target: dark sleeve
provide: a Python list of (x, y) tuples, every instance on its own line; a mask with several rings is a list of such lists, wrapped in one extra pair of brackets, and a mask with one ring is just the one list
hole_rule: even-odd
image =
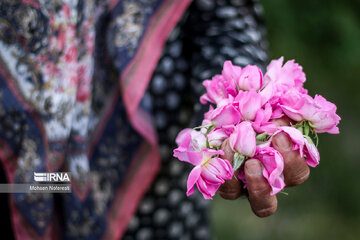
[(204, 93), (205, 89), (202, 85), (203, 80), (208, 79), (217, 74), (221, 73), (223, 63), (227, 60), (231, 60), (236, 65), (244, 66), (250, 64), (256, 65), (263, 69), (268, 60), (267, 55), (267, 49), (266, 34), (262, 18), (262, 8), (256, 1), (232, 0), (195, 0), (188, 12), (189, 14), (183, 26), (185, 34), (184, 45), (184, 52), (189, 62), (189, 68), (192, 100), (194, 107), (194, 111), (192, 125), (200, 125), (203, 118), (203, 113), (208, 110), (208, 105), (201, 105), (199, 101), (200, 96)]

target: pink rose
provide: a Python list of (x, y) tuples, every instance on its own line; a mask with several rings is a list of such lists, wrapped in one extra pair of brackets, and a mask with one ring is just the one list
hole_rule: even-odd
[(268, 103), (270, 99), (274, 96), (274, 93), (275, 89), (274, 84), (273, 82), (269, 82), (259, 93), (262, 98), (262, 105), (265, 105), (263, 104)]
[(341, 119), (336, 113), (337, 108), (336, 105), (328, 101), (323, 97), (320, 95), (315, 95), (314, 102), (314, 104), (318, 110), (312, 117), (313, 118), (309, 119), (314, 127), (316, 132), (319, 133), (327, 132), (333, 134), (339, 134), (339, 130), (337, 126), (339, 123)]
[(292, 150), (299, 150), (300, 155), (302, 158), (303, 154), (303, 150), (305, 143), (304, 137), (301, 131), (293, 127), (287, 126), (280, 126), (282, 127), (278, 127), (278, 129), (274, 134), (273, 136), (281, 132), (285, 132), (289, 137), (293, 143), (293, 146)]
[(204, 118), (203, 123), (205, 122), (207, 123), (205, 124), (201, 124), (204, 125), (205, 125), (209, 123), (211, 123), (211, 118), (210, 118), (213, 111), (214, 111), (214, 107), (211, 105), (210, 104), (209, 109), (208, 111), (204, 113)]
[(267, 68), (267, 72), (264, 77), (264, 87), (259, 94), (263, 97), (262, 103), (269, 102), (274, 109), (275, 118), (281, 117), (282, 113), (281, 109), (277, 107), (278, 103), (280, 97), (288, 91), (293, 88), (299, 92), (303, 94), (307, 94), (307, 90), (303, 88), (303, 84), (306, 79), (305, 74), (302, 70), (302, 67), (296, 63), (292, 60), (288, 61), (282, 67), (283, 61), (283, 57), (279, 58), (281, 59), (271, 61)]
[(262, 99), (261, 95), (260, 95), (253, 90), (249, 91), (243, 91), (239, 92), (235, 99), (235, 102), (238, 102), (239, 112), (240, 110), (242, 120), (254, 120), (255, 118), (256, 112), (261, 108), (262, 104)]
[(304, 148), (304, 153), (306, 157), (306, 161), (308, 165), (312, 167), (316, 167), (319, 163), (320, 159), (320, 155), (317, 148), (316, 147), (311, 140), (309, 140), (306, 138), (304, 138), (305, 147)]
[(285, 94), (281, 99), (281, 107), (284, 113), (290, 118), (296, 121), (307, 120), (310, 122), (311, 127), (313, 127), (317, 133), (327, 132), (331, 134), (338, 134), (339, 130), (337, 126), (341, 118), (336, 114), (336, 105), (328, 101), (320, 95), (316, 95), (314, 99), (309, 96), (310, 95), (298, 93), (295, 89)]
[(263, 175), (267, 180), (272, 189), (271, 194), (272, 195), (276, 194), (282, 190), (285, 186), (284, 177), (282, 171), (283, 173), (284, 165), (284, 161), (282, 156), (278, 151), (271, 147), (268, 147), (260, 148), (258, 146), (255, 158), (259, 159), (261, 161), (264, 166)]
[(220, 128), (216, 128), (210, 132), (207, 136), (210, 147), (220, 147), (224, 140), (230, 136), (227, 134), (227, 130)]
[(205, 80), (203, 83), (207, 91), (204, 95), (201, 96), (200, 101), (200, 102), (204, 104), (207, 102), (218, 104), (227, 99), (229, 95), (231, 95), (235, 96), (236, 94), (236, 87), (234, 82), (226, 80), (222, 75), (217, 75), (212, 78), (212, 80)]
[(262, 87), (263, 79), (263, 75), (261, 69), (256, 66), (252, 65), (247, 65), (242, 71), (240, 76), (237, 81), (237, 84), (241, 91), (242, 90), (248, 91), (253, 90), (257, 91), (258, 90)]
[(206, 137), (201, 132), (191, 129), (183, 129), (178, 135), (176, 139), (176, 143), (178, 144), (178, 148), (174, 149), (174, 157), (178, 158), (179, 160), (192, 163), (194, 165), (196, 165), (197, 159), (201, 158), (203, 156), (200, 152), (201, 150), (206, 148)]
[(263, 171), (263, 175), (267, 180), (272, 189), (271, 193), (269, 194), (274, 195), (281, 191), (285, 186), (284, 178), (283, 173), (284, 165), (284, 161), (282, 156), (278, 151), (271, 147), (257, 147), (256, 152), (254, 158), (258, 159), (263, 165), (264, 167)]
[(275, 79), (279, 79), (279, 76), (281, 72), (283, 61), (283, 59), (285, 58), (281, 57), (280, 58), (276, 60), (272, 60), (267, 67), (267, 69), (266, 73), (264, 77), (264, 83), (266, 86), (269, 82), (273, 82), (277, 80)]
[(232, 87), (230, 88), (235, 90), (235, 92), (233, 92), (233, 96), (236, 96), (237, 92), (236, 91), (236, 82), (239, 78), (242, 72), (242, 71), (241, 67), (237, 66), (235, 66), (230, 62), (232, 61), (225, 61), (223, 66), (222, 75), (227, 83)]
[(279, 100), (282, 95), (286, 92), (289, 91), (290, 88), (284, 85), (278, 85), (274, 82), (269, 82), (259, 93), (259, 94), (262, 98), (262, 105), (266, 104), (270, 104), (272, 108), (272, 114), (270, 118), (271, 119), (275, 119), (280, 118), (284, 115), (282, 110), (279, 104)]
[(213, 155), (222, 155), (223, 151), (219, 150), (203, 149), (201, 153), (202, 153), (202, 159), (195, 164), (196, 165), (192, 170), (189, 175), (187, 182), (187, 196), (191, 195), (194, 191), (194, 187), (195, 183), (197, 187), (200, 192), (201, 192), (205, 199), (212, 199), (218, 189), (227, 179), (231, 179), (233, 176), (233, 170), (231, 165), (229, 161), (220, 158)]
[(283, 57), (282, 57), (277, 60), (275, 60), (271, 61), (267, 68), (267, 73), (266, 73), (264, 78), (265, 84), (266, 84), (272, 81), (277, 83), (279, 85), (285, 85), (289, 87), (295, 87), (299, 89), (303, 90), (303, 84), (306, 80), (306, 78), (305, 74), (302, 69), (302, 67), (293, 60), (287, 61), (282, 67), (283, 61)]
[(234, 132), (230, 135), (229, 140), (230, 147), (231, 147), (233, 151), (240, 153), (240, 154), (245, 156), (250, 157), (254, 156), (256, 148), (256, 136), (255, 132), (252, 127), (250, 122), (246, 121), (244, 121), (235, 126)]
[(274, 136), (280, 132), (285, 132), (290, 138), (293, 143), (293, 149), (291, 150), (299, 150), (299, 153), (301, 157), (305, 156), (307, 164), (312, 167), (316, 167), (319, 163), (320, 159), (320, 156), (318, 150), (311, 140), (308, 136), (304, 136), (299, 130), (293, 127), (286, 126), (278, 127), (278, 131), (274, 132)]
[(191, 132), (196, 130), (194, 130), (190, 128), (185, 128), (187, 129), (184, 129), (180, 132), (178, 134), (175, 140), (175, 142), (176, 142), (178, 146), (180, 146), (186, 137), (189, 135), (191, 141)]
[(277, 127), (275, 123), (269, 121), (271, 117), (273, 112), (271, 106), (268, 102), (262, 110), (262, 108), (257, 111), (254, 122), (252, 124), (253, 128), (256, 132), (261, 133), (267, 132), (268, 134), (272, 134), (276, 129)]
[(236, 124), (240, 121), (241, 117), (240, 112), (235, 108), (234, 104), (228, 104), (223, 106), (215, 108), (215, 109), (210, 112), (208, 112), (206, 117), (208, 117), (216, 127), (220, 127), (226, 125), (231, 125)]

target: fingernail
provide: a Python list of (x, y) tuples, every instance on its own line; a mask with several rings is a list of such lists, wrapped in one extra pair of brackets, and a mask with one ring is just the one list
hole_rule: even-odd
[(248, 160), (245, 165), (247, 174), (251, 176), (260, 176), (261, 174), (261, 167), (258, 161), (254, 160)]
[(288, 136), (284, 133), (278, 133), (274, 139), (274, 143), (278, 149), (283, 151), (287, 151), (291, 150), (292, 146), (292, 144)]

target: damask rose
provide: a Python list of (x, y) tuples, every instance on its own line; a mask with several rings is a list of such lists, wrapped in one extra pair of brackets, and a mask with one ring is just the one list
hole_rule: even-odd
[(218, 151), (210, 149), (203, 149), (201, 152), (201, 158), (196, 157), (188, 161), (195, 166), (190, 173), (187, 182), (187, 196), (193, 194), (194, 190), (194, 185), (196, 185), (198, 189), (202, 194), (205, 199), (212, 199), (218, 189), (227, 179), (231, 179), (233, 176), (233, 172), (232, 167), (228, 160), (222, 159), (217, 156), (223, 155), (223, 151), (219, 150)]
[(339, 130), (337, 126), (341, 119), (336, 113), (336, 105), (328, 101), (320, 95), (316, 95), (314, 99), (308, 95), (297, 92), (293, 89), (294, 90), (290, 91), (281, 98), (281, 107), (284, 113), (290, 118), (297, 121), (307, 120), (317, 133), (322, 133), (327, 132), (331, 134), (338, 134)]
[(225, 139), (229, 137), (230, 136), (226, 133), (229, 132), (225, 129), (221, 128), (217, 128), (211, 131), (211, 132), (207, 134), (208, 142), (211, 148), (212, 147), (220, 147)]
[[(243, 68), (234, 65), (229, 61), (225, 61), (221, 75), (216, 75), (210, 80), (205, 80), (203, 84), (207, 91), (200, 99), (201, 103), (210, 103), (209, 111), (205, 113), (202, 125), (193, 129), (186, 129), (180, 132), (176, 140), (178, 147), (174, 151), (174, 156), (195, 166), (189, 176), (187, 183), (187, 196), (192, 195), (195, 184), (205, 199), (212, 199), (218, 189), (226, 180), (231, 179), (236, 171), (236, 176), (242, 183), (243, 187), (247, 188), (244, 163), (251, 158), (259, 159), (263, 167), (262, 175), (271, 188), (271, 195), (277, 194), (285, 187), (284, 174), (284, 161), (283, 157), (273, 144), (272, 139), (278, 134), (286, 134), (292, 142), (292, 150), (297, 152), (311, 168), (317, 166), (321, 158), (317, 148), (318, 140), (318, 133), (327, 132), (333, 134), (339, 133), (338, 125), (341, 119), (336, 113), (336, 105), (328, 101), (320, 95), (310, 96), (303, 85), (306, 79), (302, 67), (293, 60), (287, 61), (284, 65), (283, 56), (279, 59), (271, 61), (264, 76), (261, 70), (256, 66), (250, 65)], [(289, 122), (289, 126), (279, 126), (277, 124), (285, 119)], [(223, 159), (232, 155), (231, 159)]]
[(236, 96), (235, 100), (238, 104), (239, 111), (241, 114), (241, 119), (245, 121), (248, 120), (254, 120), (257, 112), (261, 107), (262, 105), (262, 100), (260, 95), (253, 90), (249, 91), (242, 91)]
[(204, 80), (203, 84), (207, 91), (204, 95), (201, 96), (200, 101), (202, 103), (210, 102), (219, 105), (225, 100), (227, 100), (229, 95), (235, 96), (236, 94), (236, 90), (235, 83), (230, 81), (226, 81), (224, 77), (221, 75), (217, 75), (212, 78), (212, 80)]
[(263, 171), (263, 175), (267, 180), (272, 189), (271, 193), (272, 195), (276, 194), (282, 190), (285, 186), (284, 177), (282, 171), (283, 173), (284, 165), (284, 161), (282, 155), (276, 150), (274, 148), (265, 146), (265, 147), (258, 146), (256, 150), (256, 155), (253, 157), (257, 159), (262, 163), (264, 167)]
[(304, 147), (304, 156), (305, 154), (307, 164), (312, 167), (316, 167), (319, 164), (320, 160), (320, 155), (317, 148), (310, 138), (306, 137), (304, 139), (305, 146)]
[(237, 81), (237, 86), (238, 86), (240, 90), (248, 91), (253, 90), (257, 91), (258, 90), (262, 87), (263, 81), (263, 75), (261, 69), (256, 66), (252, 65), (248, 65), (243, 69), (239, 78)]
[(254, 122), (252, 122), (252, 126), (255, 131), (259, 133), (263, 133), (265, 132), (270, 134), (274, 133), (277, 128), (276, 124), (275, 123), (270, 121), (271, 118), (273, 113), (271, 105), (268, 103), (264, 106), (265, 107), (258, 110), (255, 117)]
[(203, 155), (199, 152), (203, 149), (206, 149), (206, 137), (200, 132), (190, 129), (184, 129), (184, 130), (180, 132), (176, 140), (178, 146), (179, 147), (174, 150), (174, 157), (177, 157), (179, 160), (191, 163), (192, 159), (199, 158)]
[(235, 126), (234, 132), (230, 135), (229, 140), (230, 145), (233, 151), (238, 153), (244, 156), (250, 157), (254, 156), (256, 148), (256, 136), (255, 132), (252, 127), (250, 122), (246, 121), (244, 121)]
[(295, 128), (287, 126), (281, 126), (283, 127), (278, 127), (278, 129), (274, 134), (274, 136), (281, 132), (283, 132), (287, 134), (293, 143), (293, 147), (292, 150), (299, 150), (300, 156), (302, 157), (303, 155), (303, 151), (305, 143), (305, 139), (302, 132)]
[(303, 155), (306, 159), (307, 164), (312, 167), (316, 167), (319, 163), (320, 159), (320, 156), (318, 151), (315, 145), (309, 136), (305, 135), (299, 130), (293, 127), (283, 126), (284, 127), (279, 127), (277, 131), (274, 134), (274, 136), (280, 132), (285, 132), (289, 137), (293, 143), (293, 149), (291, 150), (299, 150), (300, 156), (303, 157)]
[[(225, 61), (224, 65), (223, 66), (222, 75), (224, 79), (231, 87), (231, 89), (235, 88), (235, 91), (236, 89), (236, 84), (242, 73), (242, 71), (241, 67), (237, 66), (235, 66), (230, 62), (232, 61)], [(236, 96), (236, 92), (238, 92), (236, 90), (234, 94), (233, 96)]]
[(265, 75), (265, 84), (272, 82), (276, 83), (276, 85), (282, 85), (288, 87), (294, 87), (301, 91), (302, 91), (303, 87), (303, 83), (306, 81), (306, 77), (304, 71), (303, 73), (302, 67), (293, 60), (287, 61), (283, 66), (283, 57), (276, 60), (272, 60), (267, 68), (267, 72)]
[(235, 124), (239, 122), (241, 118), (241, 115), (238, 109), (239, 108), (236, 108), (235, 104), (227, 104), (227, 105), (220, 107), (216, 108), (209, 113), (209, 118), (216, 127), (220, 127), (224, 125), (231, 125)]

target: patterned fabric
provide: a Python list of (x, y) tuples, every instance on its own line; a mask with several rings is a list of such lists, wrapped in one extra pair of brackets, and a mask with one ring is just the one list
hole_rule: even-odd
[(141, 100), (168, 34), (181, 16), (190, 1), (153, 0), (124, 1), (66, 0), (1, 0), (0, 6), (0, 158), (9, 183), (33, 183), (33, 172), (71, 171), (72, 175), (72, 194), (57, 195), (50, 194), (15, 193), (10, 195), (10, 205), (13, 230), (17, 239), (117, 239), (122, 235), (144, 192), (150, 184), (158, 168), (158, 151), (155, 133), (150, 113)]
[[(185, 195), (186, 179), (189, 169), (171, 157), (175, 136), (181, 128), (197, 125), (206, 109), (197, 102), (203, 90), (201, 81), (219, 72), (224, 61), (228, 59), (239, 65), (252, 64), (263, 65), (266, 61), (266, 49), (259, 5), (250, 0), (197, 0), (188, 8), (187, 12), (168, 38), (168, 34), (182, 14), (189, 2), (185, 0), (108, 0), (0, 0), (0, 158), (9, 183), (33, 182), (33, 171), (72, 171), (72, 194), (9, 194), (14, 235), (19, 239), (118, 239), (128, 227), (122, 239), (209, 239), (208, 203), (196, 193), (188, 199)], [(129, 226), (127, 224), (157, 170), (157, 148), (161, 155), (161, 170), (141, 202)], [(152, 117), (156, 125), (159, 147), (156, 140)]]
[(162, 163), (162, 168), (156, 179), (140, 204), (136, 214), (130, 223), (129, 228), (124, 236), (123, 240), (144, 239), (211, 239), (209, 216), (209, 203), (197, 192), (188, 198), (185, 194), (187, 177), (190, 171), (189, 166), (172, 157), (172, 151), (177, 133), (183, 128), (197, 126), (203, 117), (203, 112), (209, 110), (199, 103), (199, 98), (205, 89), (202, 85), (202, 81), (220, 72), (224, 61), (228, 59), (239, 65), (255, 64), (264, 68), (267, 61), (267, 45), (265, 40), (265, 30), (262, 23), (262, 7), (252, 1), (195, 0), (191, 5), (183, 18), (170, 35), (165, 46), (160, 60), (155, 70), (148, 88), (146, 96), (148, 104), (152, 109), (157, 129)]

